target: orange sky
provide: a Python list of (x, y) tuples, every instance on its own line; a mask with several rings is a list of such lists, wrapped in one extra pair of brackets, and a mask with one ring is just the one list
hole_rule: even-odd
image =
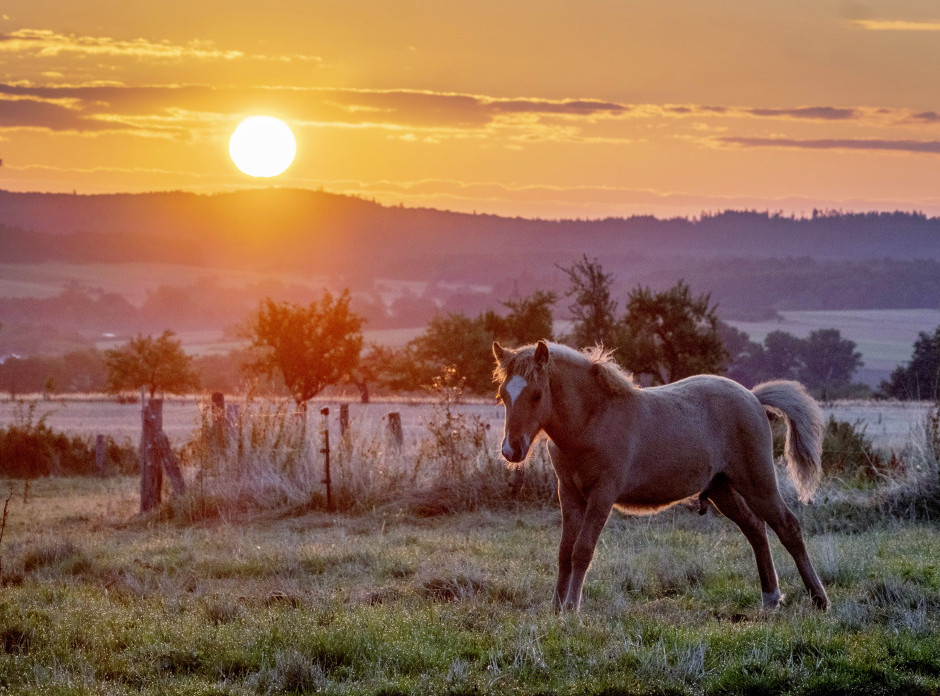
[[(0, 9), (0, 187), (8, 190), (97, 192), (175, 190), (210, 192), (259, 185), (310, 188), (363, 195), (386, 203), (548, 218), (643, 214), (688, 215), (734, 207), (809, 213), (814, 208), (853, 210), (914, 209), (940, 216), (940, 6), (931, 1), (751, 0), (634, 2), (630, 0), (413, 0), (409, 2), (286, 0), (169, 0), (145, 5), (118, 0), (7, 0)], [(292, 126), (298, 141), (297, 159), (285, 175), (258, 181), (239, 173), (227, 156), (227, 139), (241, 117), (254, 114), (278, 115)]]

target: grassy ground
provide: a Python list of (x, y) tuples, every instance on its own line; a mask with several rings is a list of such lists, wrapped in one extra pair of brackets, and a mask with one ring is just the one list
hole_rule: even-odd
[(829, 614), (814, 613), (790, 561), (774, 538), (774, 553), (788, 601), (777, 613), (762, 612), (754, 562), (745, 540), (727, 520), (678, 508), (653, 518), (614, 517), (603, 534), (580, 615), (555, 616), (550, 608), (559, 515), (550, 505), (419, 519), (389, 507), (358, 516), (311, 515), (182, 526), (136, 517), (136, 479), (46, 479), (32, 483), (25, 501), (21, 482), (11, 498), (0, 553), (5, 584), (0, 593), (0, 688), (6, 693), (264, 694), (318, 692), (344, 694), (563, 694), (940, 693), (940, 564), (936, 555), (937, 523), (870, 518), (858, 521), (830, 519), (831, 509), (803, 509), (811, 554), (834, 602)]

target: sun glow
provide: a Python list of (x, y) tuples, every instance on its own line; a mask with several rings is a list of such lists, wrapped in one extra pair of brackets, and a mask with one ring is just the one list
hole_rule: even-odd
[(231, 135), (229, 142), (229, 152), (232, 160), (238, 169), (249, 176), (258, 177), (274, 177), (284, 172), (292, 163), (296, 154), (296, 141), (292, 132), (288, 125), (279, 119), (268, 116), (252, 116), (242, 121)]

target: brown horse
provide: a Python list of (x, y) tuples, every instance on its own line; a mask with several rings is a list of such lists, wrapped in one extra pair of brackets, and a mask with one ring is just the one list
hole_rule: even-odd
[(583, 584), (598, 538), (614, 506), (627, 513), (649, 514), (697, 496), (704, 511), (707, 500), (739, 526), (754, 550), (765, 608), (777, 608), (782, 598), (765, 528), (769, 524), (793, 558), (816, 608), (828, 609), (829, 599), (809, 559), (798, 522), (780, 496), (775, 475), (768, 412), (784, 415), (788, 425), (784, 458), (802, 500), (808, 501), (818, 484), (823, 423), (821, 411), (799, 382), (769, 381), (751, 390), (720, 376), (700, 375), (657, 388), (638, 388), (601, 348), (581, 353), (562, 345), (541, 342), (512, 351), (494, 343), (499, 397), (506, 408), (502, 455), (511, 462), (523, 462), (540, 430), (550, 438), (549, 451), (557, 479), (562, 521), (558, 579), (554, 600), (555, 609), (579, 609)]

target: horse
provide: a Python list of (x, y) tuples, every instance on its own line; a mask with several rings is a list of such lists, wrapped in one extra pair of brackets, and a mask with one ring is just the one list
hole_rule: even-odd
[(823, 419), (819, 407), (799, 382), (779, 380), (763, 383), (750, 390), (724, 376), (696, 375), (664, 386), (640, 388), (602, 347), (580, 351), (556, 343), (540, 342), (513, 350), (493, 343), (499, 399), (506, 409), (501, 453), (508, 462), (522, 463), (540, 432), (548, 436), (548, 450), (556, 476), (562, 520), (557, 583), (553, 603), (555, 611), (580, 610), (583, 584), (599, 537), (614, 507), (627, 514), (652, 514), (683, 501), (698, 501), (703, 513), (709, 501), (741, 529), (754, 551), (765, 609), (777, 609), (783, 599), (766, 533), (769, 524), (793, 559), (816, 609), (827, 610), (830, 601), (806, 551), (799, 522), (780, 496), (774, 469), (770, 418), (783, 416), (788, 426), (784, 452), (788, 472), (803, 503), (810, 500), (819, 482)]

